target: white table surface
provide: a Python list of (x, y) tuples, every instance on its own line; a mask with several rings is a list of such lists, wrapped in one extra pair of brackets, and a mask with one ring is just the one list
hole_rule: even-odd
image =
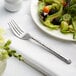
[[(25, 58), (26, 62), (27, 62), (31, 65), (32, 65), (36, 68), (40, 70), (46, 74), (48, 75), (46, 76), (52, 76), (50, 75), (55, 76), (76, 76), (76, 44), (72, 42), (65, 41), (54, 38), (48, 35), (39, 29), (36, 25), (32, 19), (30, 12), (30, 4), (31, 0), (26, 0), (24, 1), (22, 9), (19, 12), (15, 13), (11, 13), (6, 11), (3, 7), (4, 3), (3, 4), (3, 0), (0, 0), (1, 5), (0, 6), (0, 25), (1, 25), (5, 28), (7, 33), (6, 32), (6, 36), (7, 38), (12, 40), (12, 44), (11, 47), (12, 47), (22, 54)], [(25, 32), (28, 32), (37, 39), (44, 43), (46, 45), (54, 50), (58, 53), (66, 57), (66, 56), (72, 60), (72, 64), (68, 65), (57, 58), (51, 54), (46, 51), (41, 47), (35, 43), (31, 41), (27, 41), (21, 40), (15, 37), (11, 32), (7, 23), (13, 18), (16, 22), (17, 22), (22, 29), (24, 29)], [(16, 76), (15, 74), (14, 76)]]

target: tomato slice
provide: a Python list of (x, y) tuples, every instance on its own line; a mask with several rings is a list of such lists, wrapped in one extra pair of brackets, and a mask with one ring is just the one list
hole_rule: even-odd
[(50, 10), (48, 6), (45, 6), (43, 9), (44, 14), (45, 13), (49, 13)]

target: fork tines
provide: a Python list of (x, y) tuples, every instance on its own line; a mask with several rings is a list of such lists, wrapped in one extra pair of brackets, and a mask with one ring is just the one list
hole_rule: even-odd
[(24, 33), (24, 31), (20, 29), (20, 28), (17, 23), (13, 20), (11, 20), (8, 24), (10, 27), (13, 32), (14, 30), (14, 34), (15, 32), (19, 35), (23, 33)]

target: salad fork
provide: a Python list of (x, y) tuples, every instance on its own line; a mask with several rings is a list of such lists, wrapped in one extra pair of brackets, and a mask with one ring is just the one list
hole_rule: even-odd
[(14, 35), (21, 39), (26, 40), (30, 40), (31, 39), (35, 41), (45, 48), (46, 48), (48, 52), (52, 54), (61, 60), (68, 64), (71, 64), (71, 60), (64, 57), (59, 54), (48, 47), (42, 43), (38, 40), (33, 37), (28, 33), (25, 33), (18, 25), (14, 20), (11, 20), (8, 24), (10, 28)]

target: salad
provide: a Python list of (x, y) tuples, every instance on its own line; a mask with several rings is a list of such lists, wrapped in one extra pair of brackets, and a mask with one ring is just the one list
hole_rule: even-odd
[(1, 27), (0, 30), (0, 61), (2, 61), (8, 58), (13, 56), (22, 61), (24, 61), (23, 57), (19, 54), (17, 53), (16, 52), (16, 51), (10, 48), (11, 41), (10, 40), (6, 41), (5, 40), (3, 36), (4, 32), (4, 31)]
[(73, 35), (73, 39), (76, 39), (76, 0), (39, 0), (38, 3), (38, 12), (39, 18), (42, 24), (46, 27), (52, 30), (61, 30), (59, 31), (63, 34), (72, 34)]

